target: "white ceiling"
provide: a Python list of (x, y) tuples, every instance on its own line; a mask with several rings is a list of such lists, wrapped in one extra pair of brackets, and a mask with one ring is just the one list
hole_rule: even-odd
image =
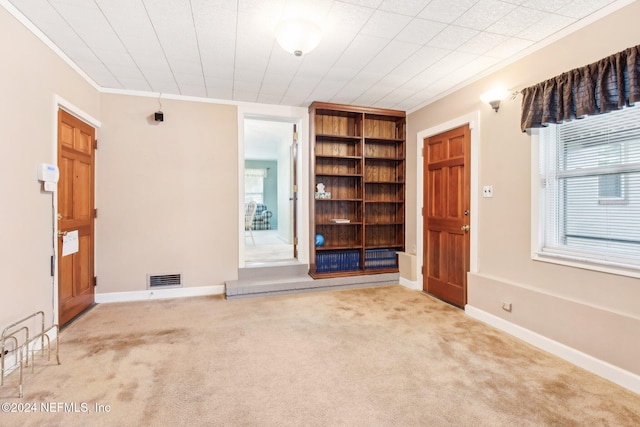
[(277, 160), (281, 154), (283, 149), (289, 147), (293, 139), (293, 124), (291, 123), (273, 120), (244, 118), (244, 139), (245, 159), (258, 160)]
[[(484, 73), (502, 66), (561, 33), (580, 27), (586, 21), (627, 4), (628, 0), (210, 0), (1, 0), (3, 5), (10, 3), (101, 88), (305, 107), (315, 100), (413, 111), (472, 81)], [(275, 40), (273, 29), (283, 17), (298, 13), (316, 21), (323, 30), (323, 38), (315, 50), (301, 57), (296, 57), (282, 50)]]

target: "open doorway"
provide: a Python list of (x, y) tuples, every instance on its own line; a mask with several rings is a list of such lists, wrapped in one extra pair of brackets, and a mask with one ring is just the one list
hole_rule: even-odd
[(246, 266), (268, 263), (279, 263), (297, 260), (295, 248), (296, 240), (295, 230), (294, 193), (295, 158), (294, 141), (294, 123), (286, 121), (269, 119), (258, 117), (244, 117), (244, 211), (245, 215), (244, 260)]

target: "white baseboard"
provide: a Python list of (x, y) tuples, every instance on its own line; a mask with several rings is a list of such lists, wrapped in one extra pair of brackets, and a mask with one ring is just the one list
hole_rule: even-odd
[(640, 376), (589, 355), (566, 345), (493, 315), (470, 305), (465, 305), (465, 311), (467, 315), (490, 325), (569, 362), (617, 384), (634, 392), (640, 394)]
[(102, 303), (126, 302), (161, 299), (216, 295), (225, 294), (225, 285), (217, 285), (215, 286), (210, 286), (166, 289), (158, 289), (139, 291), (118, 292), (108, 293), (95, 293), (95, 303)]
[(419, 283), (420, 282), (415, 281), (411, 281), (405, 278), (401, 277), (399, 279), (399, 283), (404, 286), (410, 289), (415, 290), (422, 290), (422, 288)]

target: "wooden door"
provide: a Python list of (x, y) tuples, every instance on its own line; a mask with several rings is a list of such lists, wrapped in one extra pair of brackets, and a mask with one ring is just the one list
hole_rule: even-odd
[(464, 126), (429, 138), (424, 139), (424, 196), (425, 206), (423, 218), (424, 225), (423, 276), (423, 287), (424, 291), (459, 307), (466, 305), (466, 285), (470, 254), (469, 244), (470, 202), (470, 133), (468, 125)]
[[(94, 161), (95, 129), (89, 125), (60, 109), (58, 115), (58, 165), (60, 172), (58, 187), (58, 300), (59, 325), (64, 325), (94, 303)], [(64, 234), (78, 231), (78, 251), (72, 254), (62, 256)]]

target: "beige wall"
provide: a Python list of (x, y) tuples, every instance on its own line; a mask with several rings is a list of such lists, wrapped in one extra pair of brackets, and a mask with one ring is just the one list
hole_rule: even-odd
[(54, 126), (56, 118), (55, 95), (60, 96), (86, 113), (100, 119), (99, 93), (3, 8), (0, 7), (0, 55), (2, 62), (0, 69), (0, 158), (2, 162), (0, 174), (0, 222), (3, 226), (0, 248), (0, 324), (1, 328), (27, 315), (40, 310), (45, 311), (48, 324), (52, 321), (53, 294), (54, 284), (50, 272), (50, 257), (53, 253), (52, 232), (53, 223), (52, 194), (41, 191), (41, 184), (37, 181), (36, 168), (40, 162), (56, 163)]
[(145, 290), (147, 274), (183, 273), (184, 287), (223, 285), (224, 281), (237, 277), (238, 255), (238, 185), (237, 110), (235, 106), (162, 99), (164, 122), (151, 121), (149, 116), (158, 109), (158, 100), (154, 98), (102, 94), (101, 101), (103, 126), (100, 130), (97, 157), (96, 196), (99, 217), (96, 223), (96, 268), (100, 284), (96, 292), (103, 293)]
[[(472, 306), (631, 372), (640, 375), (640, 341), (637, 336), (640, 329), (640, 280), (633, 278), (532, 261), (530, 247), (531, 199), (530, 137), (519, 130), (520, 97), (504, 100), (498, 114), (479, 101), (480, 94), (498, 84), (502, 84), (511, 89), (521, 89), (576, 67), (582, 66), (640, 43), (640, 34), (637, 30), (636, 16), (640, 16), (640, 1), (634, 3), (520, 60), (515, 63), (408, 116), (408, 159), (417, 159), (417, 133), (470, 113), (480, 110), (479, 170), (473, 171), (478, 176), (478, 187), (494, 185), (494, 197), (485, 199), (478, 195), (477, 228), (471, 231), (477, 235), (477, 270), (468, 276), (468, 303)], [(415, 212), (423, 197), (418, 194), (417, 161), (408, 161), (408, 212)], [(407, 224), (407, 248), (423, 243), (418, 233), (418, 216), (409, 214)], [(513, 303), (513, 311), (509, 313), (501, 309), (502, 299)]]

